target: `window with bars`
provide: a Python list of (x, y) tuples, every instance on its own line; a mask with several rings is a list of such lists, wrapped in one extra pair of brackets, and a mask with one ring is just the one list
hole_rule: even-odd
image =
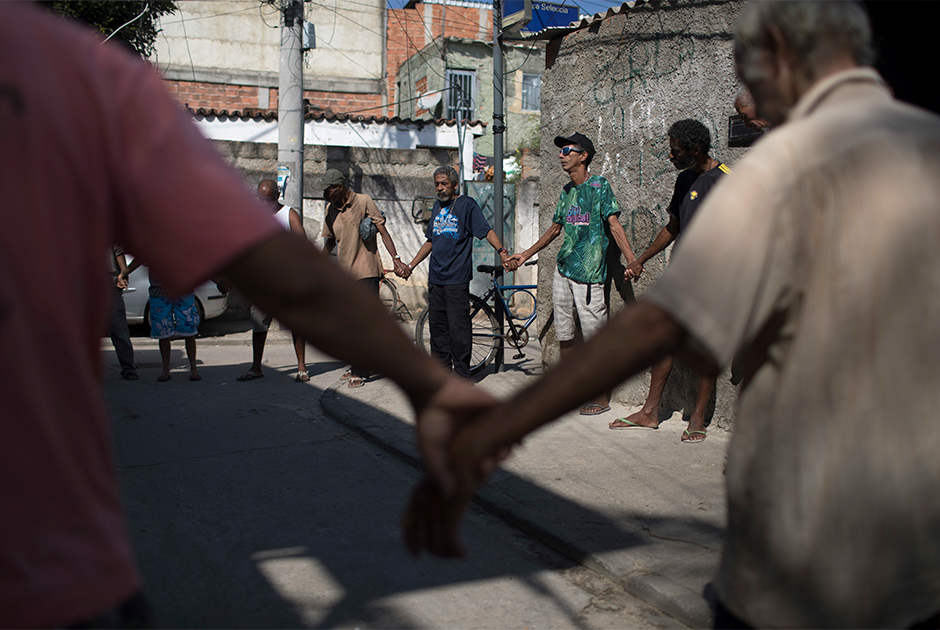
[(446, 76), (448, 89), (446, 119), (475, 120), (474, 109), (475, 81), (476, 77), (474, 71), (448, 69)]
[(523, 74), (522, 87), (522, 110), (540, 111), (540, 99), (541, 75), (535, 74)]

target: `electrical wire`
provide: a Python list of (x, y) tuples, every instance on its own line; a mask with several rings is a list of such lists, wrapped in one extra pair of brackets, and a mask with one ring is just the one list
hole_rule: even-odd
[(193, 81), (197, 80), (196, 79), (194, 65), (186, 31), (185, 24), (185, 19), (183, 16), (182, 11), (180, 14), (182, 27), (184, 34), (184, 40), (186, 44), (188, 54), (191, 66), (191, 70), (193, 75)]
[[(256, 7), (253, 5), (243, 9), (217, 14), (191, 17), (187, 19), (191, 21), (214, 18), (252, 10)], [(164, 26), (183, 22), (185, 18), (182, 17), (182, 10), (180, 10), (180, 20), (166, 21), (160, 20), (160, 25)]]
[(122, 29), (132, 23), (140, 19), (149, 9), (149, 2), (144, 2), (144, 7), (140, 14), (130, 20), (119, 27), (109, 35), (101, 42), (102, 44), (106, 42), (117, 33)]

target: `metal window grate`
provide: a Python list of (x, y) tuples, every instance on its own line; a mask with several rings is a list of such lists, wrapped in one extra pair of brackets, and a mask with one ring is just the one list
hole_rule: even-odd
[(474, 120), (474, 99), (475, 75), (474, 71), (454, 70), (447, 70), (447, 83), (448, 87), (447, 100), (447, 119)]

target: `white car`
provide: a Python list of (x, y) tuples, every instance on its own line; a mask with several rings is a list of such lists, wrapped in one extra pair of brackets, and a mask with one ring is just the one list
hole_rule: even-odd
[[(149, 325), (149, 274), (146, 266), (141, 266), (128, 277), (128, 288), (123, 291), (128, 325), (143, 324)], [(218, 289), (215, 283), (210, 280), (198, 286), (195, 290), (196, 301), (199, 311), (201, 321), (219, 316), (224, 312), (227, 306), (227, 296), (222, 294)], [(133, 260), (132, 256), (126, 255), (128, 265)]]

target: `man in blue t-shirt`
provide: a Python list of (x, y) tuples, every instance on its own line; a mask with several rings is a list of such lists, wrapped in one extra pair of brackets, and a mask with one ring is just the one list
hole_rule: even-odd
[(511, 263), (507, 252), (485, 218), (479, 206), (473, 199), (457, 194), (458, 175), (454, 168), (448, 165), (437, 168), (434, 173), (435, 186), (439, 201), (435, 202), (426, 232), (427, 241), (421, 247), (408, 267), (407, 279), (413, 269), (430, 254), (428, 291), (430, 340), (432, 353), (457, 374), (466, 378), (470, 377), (471, 335), (469, 284), (472, 277), (472, 253), (473, 237), (485, 239), (499, 252), (505, 268), (511, 272), (518, 266)]

